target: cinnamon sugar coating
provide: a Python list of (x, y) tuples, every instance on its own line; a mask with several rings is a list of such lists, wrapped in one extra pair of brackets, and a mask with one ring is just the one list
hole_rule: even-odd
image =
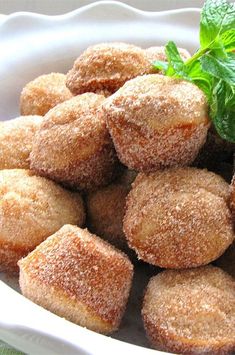
[(87, 48), (77, 59), (74, 64), (72, 69), (68, 72), (66, 84), (73, 94), (81, 94), (87, 92), (92, 92), (99, 93), (101, 89), (106, 93), (105, 96), (111, 94), (117, 90), (127, 81), (139, 75), (142, 75), (148, 72), (151, 67), (148, 59), (143, 50), (137, 46), (124, 43), (101, 43)]
[(134, 253), (128, 246), (123, 230), (123, 219), (125, 211), (126, 202), (126, 198), (131, 188), (131, 184), (134, 180), (137, 174), (136, 172), (125, 168), (121, 173), (118, 179), (117, 179), (111, 184), (97, 190), (89, 192), (86, 197), (87, 221), (87, 225), (90, 231), (98, 235), (126, 253), (133, 260)]
[(71, 225), (65, 225), (60, 230), (50, 237), (25, 258), (19, 261), (20, 271), (20, 285), (23, 295), (40, 305), (56, 314), (80, 325), (101, 333), (109, 333), (115, 331), (118, 327), (125, 309), (131, 285), (133, 273), (133, 267), (127, 256), (116, 249), (98, 237), (91, 234), (87, 231)]
[(146, 331), (149, 338), (154, 347), (158, 349), (181, 354), (233, 354), (235, 350), (235, 281), (227, 274), (217, 267), (207, 266), (201, 268), (177, 271), (178, 270), (168, 270), (161, 273), (151, 279), (147, 287), (143, 304), (142, 315)]
[(35, 176), (30, 170), (16, 169), (9, 170), (0, 170), (0, 265), (0, 270), (13, 271), (17, 271), (17, 261), (22, 257), (26, 255), (45, 239), (66, 223), (70, 223), (82, 225), (85, 218), (83, 203), (79, 194), (67, 191), (53, 182), (41, 177)]
[(44, 116), (50, 109), (54, 107), (58, 104), (63, 102), (69, 99), (73, 96), (66, 86), (65, 84), (66, 78), (65, 74), (57, 73), (49, 73), (51, 74), (42, 75), (27, 84), (23, 89), (20, 98), (20, 111), (22, 115), (39, 115)]
[(32, 151), (30, 155), (31, 165), (29, 166), (39, 174), (50, 178), (56, 181), (77, 189), (94, 189), (109, 183), (114, 177), (117, 160), (113, 145), (107, 129), (103, 114), (100, 106), (104, 99), (103, 96), (92, 93), (87, 93), (73, 98), (57, 106), (49, 111), (45, 116), (41, 127), (36, 136)]
[(124, 230), (129, 246), (135, 250), (139, 258), (151, 264), (166, 268), (189, 268), (207, 264), (216, 259), (224, 252), (233, 241), (234, 237), (231, 213), (228, 206), (229, 194), (229, 185), (219, 176), (206, 170), (201, 170), (194, 168), (180, 168), (155, 172), (148, 175), (140, 173), (132, 185), (132, 189), (127, 198), (126, 213), (124, 219)]
[(126, 197), (129, 191), (128, 187), (119, 183), (114, 183), (105, 187), (93, 192), (89, 193), (86, 200), (87, 204), (87, 211), (88, 225), (90, 230), (96, 234), (102, 237), (108, 241), (115, 246), (124, 250), (128, 248), (125, 236), (123, 232), (123, 220), (125, 208)]
[(119, 158), (128, 168), (147, 172), (154, 171), (160, 168), (187, 165), (191, 163), (195, 158), (201, 146), (204, 144), (209, 126), (208, 113), (208, 108), (205, 97), (201, 90), (191, 83), (181, 80), (156, 74), (140, 76), (129, 81), (114, 94), (105, 100), (103, 104), (103, 109), (105, 114), (108, 127), (111, 135)]
[(29, 155), (31, 151), (34, 138), (36, 133), (39, 129), (42, 121), (42, 116), (23, 116), (10, 120), (1, 122), (0, 127), (0, 169), (9, 169), (20, 168), (29, 169), (30, 164), (29, 161)]

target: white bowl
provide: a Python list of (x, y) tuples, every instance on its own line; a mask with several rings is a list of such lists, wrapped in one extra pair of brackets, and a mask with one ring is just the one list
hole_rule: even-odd
[[(52, 72), (66, 72), (70, 69), (75, 58), (89, 45), (100, 42), (121, 41), (132, 43), (145, 47), (157, 45), (163, 45), (169, 40), (174, 40), (178, 45), (192, 51), (198, 47), (199, 9), (185, 9), (160, 12), (144, 12), (118, 2), (104, 1), (89, 5), (67, 14), (59, 16), (48, 16), (29, 13), (17, 13), (4, 17), (0, 17), (0, 46), (1, 50), (0, 61), (0, 120), (10, 119), (19, 115), (19, 95), (24, 85), (29, 81), (39, 75)], [(0, 292), (1, 296), (0, 309), (0, 338), (19, 349), (30, 354), (104, 354), (126, 354), (132, 352), (136, 354), (160, 354), (161, 352), (142, 347), (148, 345), (141, 323), (140, 310), (135, 304), (136, 298), (132, 299), (129, 305), (129, 311), (120, 330), (111, 338), (100, 335), (71, 323), (47, 311), (28, 300), (13, 289), (14, 284), (17, 291), (17, 283), (13, 279), (0, 274)], [(136, 286), (137, 299), (141, 299), (142, 291)], [(138, 278), (144, 277), (139, 271), (136, 283), (138, 287)], [(119, 341), (113, 338), (127, 341)], [(141, 345), (136, 346), (129, 343)]]

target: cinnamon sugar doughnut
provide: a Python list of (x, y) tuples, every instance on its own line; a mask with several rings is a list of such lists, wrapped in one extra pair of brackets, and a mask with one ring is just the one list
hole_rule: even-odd
[(0, 169), (7, 169), (20, 168), (29, 169), (30, 164), (29, 161), (29, 155), (31, 151), (34, 138), (37, 131), (40, 127), (42, 120), (42, 116), (23, 116), (10, 120), (1, 122), (0, 129)]
[(167, 77), (161, 75), (155, 74), (140, 76), (129, 81), (114, 94), (104, 101), (103, 107), (108, 127), (114, 143), (118, 156), (122, 163), (131, 169), (148, 172), (167, 167), (187, 165), (191, 163), (195, 158), (201, 146), (204, 144), (209, 126), (208, 112), (208, 108), (204, 94), (198, 87), (184, 80)]
[(107, 129), (103, 114), (100, 106), (104, 99), (103, 96), (92, 93), (87, 93), (73, 98), (57, 106), (49, 111), (45, 116), (41, 127), (36, 136), (30, 156), (31, 163), (30, 167), (40, 175), (48, 177), (56, 181), (77, 189), (94, 189), (107, 184), (113, 179), (117, 160), (113, 145)]
[(129, 294), (133, 273), (133, 266), (127, 257), (113, 247), (96, 236), (91, 234), (87, 231), (71, 225), (65, 225), (56, 233), (50, 237), (25, 258), (19, 261), (20, 271), (20, 286), (23, 294), (34, 302), (66, 319), (100, 333), (111, 333), (117, 329), (123, 315)]
[(231, 213), (228, 206), (229, 192), (229, 185), (219, 176), (206, 170), (201, 170), (194, 168), (180, 168), (155, 172), (148, 175), (140, 173), (132, 185), (132, 189), (127, 198), (126, 212), (123, 224), (125, 233), (129, 246), (135, 250), (139, 258), (151, 264), (166, 268), (188, 268), (207, 264), (219, 257), (229, 246), (233, 242), (234, 237)]
[(27, 84), (23, 89), (20, 98), (20, 111), (22, 115), (39, 115), (43, 116), (52, 108), (58, 104), (63, 102), (69, 99), (73, 96), (66, 86), (65, 84), (66, 76), (60, 73), (49, 73), (51, 74), (42, 75)]
[(137, 46), (124, 43), (101, 43), (87, 48), (77, 59), (74, 64), (72, 69), (68, 73), (66, 82), (67, 86), (74, 95), (81, 94), (87, 92), (92, 92), (99, 93), (102, 89), (105, 93), (105, 97), (113, 93), (117, 90), (127, 81), (139, 75), (142, 75), (152, 70), (149, 60), (145, 54), (144, 50)]
[(155, 348), (181, 354), (231, 354), (235, 352), (235, 281), (227, 274), (218, 268), (211, 266), (208, 266), (199, 268), (179, 271), (175, 270), (168, 270), (161, 273), (151, 279), (147, 287), (144, 299), (142, 314), (145, 327), (148, 337)]
[(70, 223), (82, 225), (84, 221), (84, 211), (82, 199), (78, 193), (72, 193), (55, 184), (55, 183), (44, 178), (36, 176), (29, 170), (18, 169), (0, 170), (0, 270), (13, 271), (17, 271), (17, 261), (22, 257), (35, 248), (36, 246), (66, 223)]
[(94, 233), (102, 237), (108, 241), (115, 246), (124, 250), (128, 248), (125, 236), (123, 232), (123, 220), (125, 209), (126, 197), (129, 191), (128, 187), (122, 184), (118, 183), (114, 183), (95, 191), (89, 193), (86, 200), (87, 204), (87, 211), (88, 225), (90, 230)]

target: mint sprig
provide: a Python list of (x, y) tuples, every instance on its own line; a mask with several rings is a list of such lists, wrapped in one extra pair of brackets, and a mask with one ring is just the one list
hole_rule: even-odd
[(206, 95), (210, 108), (210, 116), (218, 133), (222, 138), (231, 142), (235, 142), (235, 54), (233, 53), (235, 50), (235, 5), (224, 0), (206, 0), (201, 13), (200, 26), (200, 47), (194, 55), (184, 63), (174, 42), (171, 41), (166, 45), (165, 50), (168, 62), (157, 61), (153, 63), (155, 69), (163, 71), (165, 75), (172, 77), (185, 79), (197, 85)]

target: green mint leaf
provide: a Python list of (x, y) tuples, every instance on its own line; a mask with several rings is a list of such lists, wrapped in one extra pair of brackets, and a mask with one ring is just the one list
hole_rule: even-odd
[(207, 54), (203, 56), (200, 59), (203, 71), (204, 71), (219, 79), (221, 79), (231, 85), (235, 85), (235, 64), (234, 55), (232, 54), (227, 56), (227, 58), (222, 58), (222, 59), (211, 54)]
[[(226, 99), (225, 103), (227, 108), (233, 110), (234, 112), (235, 104), (235, 88), (234, 86), (232, 87), (231, 85), (229, 93), (227, 89), (227, 92)], [(234, 120), (235, 118), (235, 113), (234, 115)]]
[(168, 63), (163, 61), (154, 61), (153, 64), (153, 68), (158, 71), (159, 71), (159, 70), (164, 72), (165, 73), (167, 71), (168, 67)]
[(219, 135), (224, 139), (231, 142), (235, 143), (235, 108), (234, 89), (225, 82), (223, 80), (219, 80), (214, 87), (213, 92), (213, 101), (211, 107), (211, 116), (213, 120), (214, 125)]
[(231, 29), (223, 33), (220, 38), (221, 38), (221, 42), (223, 43), (224, 48), (228, 51), (230, 51), (235, 50), (235, 29)]
[(216, 38), (216, 37), (221, 35), (225, 32), (235, 27), (235, 5), (224, 0), (207, 0), (204, 5), (202, 11), (201, 15), (200, 28), (200, 41), (201, 47), (208, 47)]
[(212, 100), (210, 109), (210, 113), (213, 120), (215, 118), (218, 113), (218, 115), (219, 117), (224, 110), (224, 105), (226, 94), (225, 89), (226, 91), (226, 87), (224, 81), (222, 80), (215, 79), (214, 81), (214, 85), (212, 95)]
[(233, 111), (225, 109), (223, 115), (219, 115), (219, 113), (217, 113), (213, 120), (213, 122), (217, 132), (223, 139), (228, 141), (232, 143), (235, 143), (235, 119), (234, 121), (235, 110)]
[(193, 80), (193, 83), (201, 89), (204, 93), (207, 99), (208, 103), (210, 103), (212, 99), (211, 90), (211, 83), (205, 80), (204, 80), (197, 79)]
[(176, 45), (173, 41), (169, 41), (165, 48), (165, 50), (168, 62), (168, 68), (166, 72), (166, 74), (169, 76), (180, 77), (186, 78), (187, 76), (184, 67), (184, 62), (179, 53)]
[(211, 82), (211, 75), (204, 71), (203, 72), (202, 66), (200, 60), (195, 60), (191, 65), (187, 66), (187, 73), (190, 78), (195, 79), (205, 80), (206, 81)]
[(188, 75), (192, 82), (196, 85), (203, 91), (207, 98), (209, 104), (211, 101), (211, 96), (213, 84), (213, 79), (211, 75), (203, 71), (199, 60), (195, 61), (195, 63), (194, 61), (188, 69)]
[(187, 66), (186, 71), (187, 69), (187, 74), (190, 79), (191, 83), (192, 82), (200, 88), (205, 94), (209, 103), (211, 101), (212, 83), (213, 77), (212, 79), (211, 75), (203, 71), (202, 68), (201, 64), (199, 60), (195, 60), (195, 61), (190, 64), (192, 65)]

